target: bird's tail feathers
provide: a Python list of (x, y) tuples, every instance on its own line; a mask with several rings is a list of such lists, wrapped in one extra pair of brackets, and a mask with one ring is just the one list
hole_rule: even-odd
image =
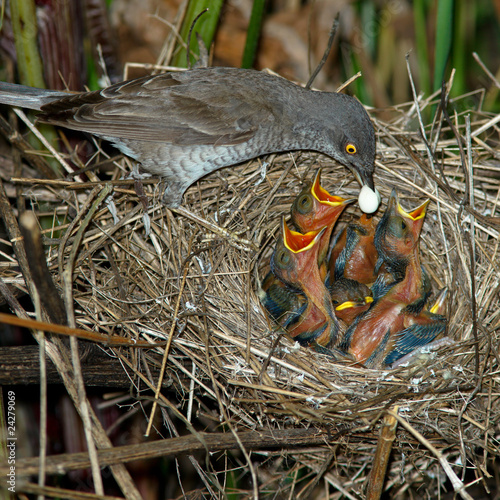
[(66, 92), (42, 89), (5, 82), (0, 82), (0, 104), (4, 104), (12, 106), (35, 110), (39, 110), (44, 105), (68, 95)]

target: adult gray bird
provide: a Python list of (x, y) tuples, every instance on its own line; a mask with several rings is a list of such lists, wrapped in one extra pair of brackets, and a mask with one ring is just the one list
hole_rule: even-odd
[(377, 209), (380, 198), (374, 187), (373, 176), (376, 144), (373, 126), (364, 108), (356, 99), (341, 93), (322, 92), (305, 89), (282, 78), (258, 71), (232, 68), (213, 67), (149, 76), (119, 83), (98, 91), (70, 94), (65, 92), (40, 89), (0, 82), (0, 103), (41, 111), (36, 120), (95, 135), (109, 141), (125, 154), (138, 161), (147, 172), (162, 177), (168, 182), (163, 201), (170, 207), (179, 206), (186, 188), (208, 173), (266, 154), (297, 150), (313, 150), (329, 155), (350, 169), (362, 186), (359, 199), (363, 211), (372, 212)]

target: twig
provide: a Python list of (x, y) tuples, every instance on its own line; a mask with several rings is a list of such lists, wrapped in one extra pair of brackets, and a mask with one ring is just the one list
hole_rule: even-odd
[[(374, 457), (372, 471), (371, 469), (366, 495), (366, 500), (376, 500), (380, 499), (382, 493), (387, 467), (396, 433), (397, 420), (389, 413), (384, 416)], [(396, 404), (391, 411), (396, 414), (399, 408)]]
[[(40, 409), (39, 432), (39, 450), (40, 466), (38, 474), (38, 484), (40, 487), (44, 487), (46, 479), (46, 474), (45, 470), (46, 466), (47, 448), (47, 377), (46, 354), (46, 340), (43, 332), (38, 332), (39, 338), (39, 354), (40, 376)], [(34, 297), (34, 304), (37, 317), (41, 317), (42, 313), (42, 309), (40, 299), (40, 294), (36, 292), (36, 297)], [(37, 499), (43, 500), (43, 496), (39, 495)]]
[(55, 285), (48, 269), (43, 246), (41, 233), (35, 215), (31, 212), (27, 211), (22, 213), (19, 219), (19, 226), (23, 235), (29, 268), (42, 305), (53, 323), (60, 325), (66, 325), (66, 314), (63, 302)]
[(311, 86), (318, 73), (320, 72), (326, 61), (330, 53), (337, 30), (338, 29), (340, 12), (336, 16), (331, 27), (329, 35), (328, 43), (322, 58), (318, 65), (310, 77), (305, 87), (306, 89), (310, 89)]
[(14, 107), (13, 110), (18, 116), (28, 127), (31, 131), (37, 138), (58, 161), (66, 171), (71, 174), (73, 170), (70, 165), (66, 162), (55, 148), (49, 143), (45, 137), (33, 124), (22, 110)]
[(418, 440), (434, 454), (438, 460), (453, 486), (454, 490), (465, 500), (474, 500), (467, 492), (464, 485), (455, 473), (448, 462), (439, 450), (438, 450), (420, 433), (404, 419), (395, 412), (389, 409), (388, 413), (394, 418)]
[(476, 60), (483, 70), (488, 76), (492, 81), (495, 86), (500, 89), (500, 83), (493, 74), (489, 70), (484, 64), (476, 52), (473, 52), (472, 54), (475, 60)]
[(20, 151), (23, 156), (29, 159), (34, 168), (44, 177), (48, 179), (56, 179), (56, 173), (49, 165), (42, 156), (33, 152), (33, 147), (23, 137), (23, 136), (8, 123), (3, 116), (0, 116), (0, 129), (2, 133), (15, 148)]
[(19, 489), (19, 493), (37, 494), (43, 498), (47, 497), (52, 498), (74, 500), (123, 500), (123, 498), (114, 496), (104, 495), (99, 495), (91, 493), (79, 491), (75, 489), (71, 490), (58, 487), (46, 486), (41, 487), (32, 483), (23, 483)]
[(345, 88), (351, 84), (351, 83), (363, 75), (361, 71), (358, 71), (355, 75), (351, 76), (348, 80), (341, 84), (336, 90), (336, 92), (340, 92)]
[[(91, 412), (84, 385), (78, 346), (77, 338), (73, 336), (70, 339), (71, 359), (78, 400), (79, 409), (79, 413), (83, 423), (84, 432), (91, 464), (92, 476), (95, 490), (98, 495), (104, 495), (104, 488), (97, 453), (96, 442), (93, 438), (93, 423), (91, 420)], [(95, 201), (91, 195), (88, 201), (93, 201), (85, 217), (79, 227), (68, 257), (61, 274), (63, 285), (64, 298), (68, 324), (72, 328), (76, 327), (73, 304), (73, 274), (77, 252), (84, 234), (94, 215), (101, 203), (108, 196), (112, 189), (110, 185), (105, 185), (95, 198)], [(63, 262), (65, 245), (67, 238), (63, 238), (60, 250), (60, 261), (59, 259), (60, 271)], [(72, 232), (69, 230), (67, 236)]]
[[(155, 399), (151, 411), (145, 436), (148, 437), (152, 427), (157, 406), (157, 402), (161, 391), (163, 379), (169, 354), (170, 354), (170, 349), (174, 335), (175, 330), (177, 326), (177, 320), (187, 275), (188, 273), (188, 266), (185, 264), (181, 284), (179, 289), (178, 296), (174, 311), (170, 330), (168, 336), (167, 344), (164, 349), (160, 373), (155, 391)], [(192, 241), (191, 239), (189, 247), (189, 252), (190, 252)]]
[[(475, 230), (476, 222), (472, 211), (469, 215), (470, 219), (470, 232), (466, 236), (469, 243), (470, 255), (471, 293), (471, 303), (472, 331), (476, 343), (475, 348), (475, 371), (478, 375), (480, 362), (479, 355), (479, 341), (478, 336), (477, 313), (476, 284), (476, 232)], [(475, 210), (474, 189), (474, 175), (472, 153), (471, 134), (470, 115), (466, 115), (465, 119), (466, 127), (466, 132), (467, 160), (463, 167), (468, 171), (469, 187), (469, 198), (468, 203), (471, 208)]]
[(197, 22), (205, 13), (209, 11), (209, 8), (206, 8), (200, 12), (193, 20), (190, 27), (188, 34), (186, 50), (186, 66), (187, 68), (191, 68), (191, 64), (190, 59), (191, 52), (190, 47), (191, 43), (191, 39), (194, 28)]
[(100, 343), (106, 346), (123, 346), (139, 348), (146, 348), (146, 349), (165, 346), (166, 342), (161, 342), (153, 343), (137, 341), (116, 335), (109, 335), (101, 334), (97, 332), (89, 331), (77, 328), (73, 328), (63, 325), (49, 323), (28, 318), (24, 318), (4, 313), (0, 313), (0, 322), (30, 329), (60, 334), (65, 336), (74, 337), (89, 341)]
[(226, 239), (230, 245), (238, 249), (246, 251), (254, 251), (258, 250), (255, 244), (245, 239), (243, 239), (226, 229), (204, 219), (200, 217), (196, 214), (181, 206), (171, 209), (172, 213), (177, 213), (184, 216), (208, 229), (214, 233)]
[[(199, 433), (202, 440), (193, 435), (189, 435), (168, 439), (164, 439), (98, 450), (98, 458), (101, 466), (109, 466), (158, 457), (172, 457), (206, 450), (212, 452), (239, 448), (238, 441), (234, 435), (228, 432), (210, 433)], [(258, 449), (281, 448), (285, 446), (303, 447), (323, 445), (327, 442), (328, 437), (327, 433), (311, 428), (309, 429), (280, 429), (238, 432), (238, 439), (248, 449)], [(86, 452), (67, 454), (60, 454), (47, 457), (47, 474), (59, 474), (72, 470), (78, 470), (88, 468), (90, 464), (89, 458)], [(16, 471), (20, 478), (38, 473), (38, 457), (18, 459)], [(5, 476), (9, 470), (9, 465), (4, 461), (0, 466), (0, 473)]]
[(422, 117), (418, 103), (418, 99), (416, 90), (409, 62), (409, 52), (406, 56), (406, 62), (407, 70), (411, 86), (413, 98), (414, 98), (415, 107), (418, 119), (421, 137), (427, 151), (430, 164), (433, 171), (434, 171), (434, 157), (426, 136), (425, 129), (423, 122)]
[(472, 137), (476, 137), (487, 130), (495, 125), (500, 122), (500, 114), (497, 114), (497, 115), (485, 123), (485, 124), (478, 128), (474, 130), (471, 135)]

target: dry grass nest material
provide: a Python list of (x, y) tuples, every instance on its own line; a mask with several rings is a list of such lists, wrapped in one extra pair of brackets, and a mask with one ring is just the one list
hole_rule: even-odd
[[(288, 216), (291, 202), (319, 165), (323, 168), (322, 183), (330, 193), (356, 198), (359, 188), (348, 171), (325, 156), (309, 153), (276, 155), (216, 172), (188, 190), (182, 213), (171, 212), (161, 205), (162, 185), (150, 181), (143, 184), (147, 209), (132, 189), (133, 185), (116, 185), (111, 196), (99, 208), (86, 231), (76, 257), (73, 292), (77, 327), (139, 340), (156, 341), (172, 338), (164, 377), (179, 397), (169, 397), (183, 415), (196, 411), (241, 430), (315, 426), (328, 429), (338, 465), (350, 478), (356, 470), (361, 478), (377, 443), (379, 418), (397, 403), (400, 416), (439, 450), (445, 450), (449, 463), (475, 464), (478, 477), (490, 458), (500, 458), (499, 342), (500, 326), (499, 219), (500, 135), (496, 118), (474, 110), (452, 117), (456, 136), (440, 113), (423, 141), (419, 128), (417, 108), (411, 103), (391, 109), (392, 119), (384, 123), (372, 112), (377, 135), (377, 167), (375, 180), (382, 197), (382, 213), (392, 188), (396, 186), (403, 208), (411, 209), (430, 197), (431, 201), (420, 240), (421, 261), (432, 279), (434, 292), (448, 286), (448, 334), (456, 343), (420, 357), (413, 365), (391, 371), (364, 370), (334, 363), (327, 357), (297, 346), (265, 318), (256, 294), (256, 276), (262, 277), (277, 236), (282, 214)], [(78, 188), (78, 182), (63, 186), (26, 183), (23, 190), (40, 216), (52, 206), (58, 225), (85, 218), (84, 206), (97, 192)], [(399, 471), (425, 469), (435, 460), (413, 434), (400, 427), (394, 445), (398, 452), (393, 466)], [(146, 367), (161, 364), (165, 349), (143, 350), (103, 347), (108, 354), (129, 358), (132, 368), (125, 366), (138, 391), (147, 388), (136, 372), (149, 378)], [(295, 457), (315, 470), (326, 448)], [(48, 261), (57, 284), (62, 282), (57, 270), (58, 245), (48, 247)], [(350, 206), (342, 216), (340, 226), (360, 215), (358, 206)], [(224, 229), (216, 233), (185, 210), (212, 225)], [(123, 176), (123, 162), (114, 170), (113, 179)], [(53, 232), (45, 230), (45, 237), (53, 237), (60, 228), (54, 223)], [(471, 123), (469, 133), (463, 123), (469, 114)], [(70, 254), (72, 234), (64, 251)], [(415, 482), (423, 478), (415, 472)], [(429, 100), (419, 106), (432, 106)]]

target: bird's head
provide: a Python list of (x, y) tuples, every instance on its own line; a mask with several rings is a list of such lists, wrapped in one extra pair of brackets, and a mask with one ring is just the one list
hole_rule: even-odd
[(374, 240), (377, 250), (385, 262), (390, 266), (399, 261), (403, 262), (407, 260), (417, 247), (418, 241), (425, 217), (427, 207), (430, 201), (428, 200), (410, 212), (406, 212), (400, 205), (396, 191), (393, 189), (389, 200), (387, 209), (380, 221), (377, 227)]
[[(344, 165), (352, 172), (362, 187), (359, 197), (360, 208), (367, 213), (372, 213), (376, 211), (380, 202), (380, 196), (374, 185), (373, 179), (376, 148), (376, 143), (374, 127), (363, 105), (353, 97), (338, 93), (323, 93), (329, 96), (329, 113), (324, 121), (322, 133), (324, 134), (323, 140), (324, 148), (323, 152), (331, 156)], [(326, 100), (323, 105), (327, 105)]]
[(339, 196), (332, 195), (325, 189), (321, 185), (320, 181), (321, 169), (318, 169), (312, 182), (308, 182), (293, 202), (291, 209), (291, 219), (295, 226), (303, 233), (314, 230), (318, 230), (326, 226), (333, 227), (339, 217), (347, 204), (354, 202), (356, 199), (345, 199)]
[(283, 217), (281, 235), (271, 259), (271, 270), (277, 278), (290, 285), (297, 288), (307, 288), (307, 283), (303, 282), (313, 274), (312, 270), (318, 267), (317, 263), (320, 239), (327, 227), (325, 227), (318, 231), (311, 231), (304, 234), (290, 230)]

